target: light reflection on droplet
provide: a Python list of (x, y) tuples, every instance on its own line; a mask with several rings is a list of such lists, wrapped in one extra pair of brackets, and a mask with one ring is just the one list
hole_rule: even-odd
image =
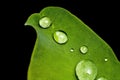
[(104, 61), (107, 62), (108, 60), (109, 59), (105, 58)]
[(70, 52), (74, 52), (74, 49), (72, 48), (71, 47)]

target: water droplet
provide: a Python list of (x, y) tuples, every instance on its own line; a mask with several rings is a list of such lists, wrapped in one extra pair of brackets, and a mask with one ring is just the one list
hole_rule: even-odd
[(68, 40), (67, 34), (65, 32), (61, 31), (57, 31), (53, 34), (55, 35), (53, 36), (55, 41), (60, 44), (66, 43)]
[(97, 67), (96, 66), (92, 61), (88, 60), (83, 60), (79, 62), (76, 67), (76, 74), (79, 80), (94, 80), (97, 74)]
[(105, 58), (104, 61), (107, 62), (108, 60), (109, 59)]
[(46, 28), (50, 27), (51, 23), (52, 23), (50, 19), (51, 18), (45, 17), (44, 17), (39, 20), (39, 24), (42, 28)]
[(81, 46), (80, 48), (80, 52), (84, 54), (88, 52), (88, 48), (85, 46)]
[(74, 49), (72, 48), (71, 47), (70, 52), (74, 52)]
[(96, 80), (108, 80), (104, 77), (101, 77)]

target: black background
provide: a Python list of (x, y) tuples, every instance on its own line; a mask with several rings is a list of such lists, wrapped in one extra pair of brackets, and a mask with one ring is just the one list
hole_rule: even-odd
[[(11, 75), (12, 79), (19, 80), (27, 80), (27, 71), (31, 55), (34, 45), (36, 37), (36, 35), (35, 31), (32, 27), (28, 27), (24, 26), (24, 24), (27, 19), (31, 14), (35, 13), (39, 13), (44, 7), (51, 6), (57, 6), (62, 7), (68, 10), (79, 18), (92, 29), (103, 39), (109, 44), (119, 59), (120, 61), (119, 52), (120, 54), (119, 48), (120, 50), (120, 39), (119, 33), (120, 35), (119, 26), (120, 26), (119, 23), (120, 16), (119, 15), (119, 7), (120, 7), (118, 2), (106, 1), (94, 1), (88, 0), (90, 1), (82, 0), (58, 0), (60, 1), (54, 0), (26, 0), (22, 1), (18, 0), (20, 1), (13, 1), (13, 3), (8, 5), (3, 13), (6, 13), (7, 21), (9, 20), (10, 23), (5, 23), (8, 32), (7, 35), (8, 37), (5, 38), (7, 41), (9, 45), (5, 46), (5, 48), (7, 47), (8, 49), (8, 46), (10, 50), (5, 50), (7, 51), (11, 51), (11, 54), (7, 53), (9, 54), (8, 57), (9, 57), (6, 63), (8, 69), (10, 74), (13, 73), (15, 74)], [(10, 66), (9, 64), (10, 62)]]

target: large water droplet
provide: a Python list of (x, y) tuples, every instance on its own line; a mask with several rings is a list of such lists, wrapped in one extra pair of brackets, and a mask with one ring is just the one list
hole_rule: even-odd
[(96, 80), (108, 80), (104, 77), (101, 77)]
[(88, 60), (83, 60), (79, 62), (76, 67), (76, 74), (79, 80), (94, 80), (97, 74), (97, 67), (96, 66), (92, 61)]
[(80, 52), (84, 54), (88, 52), (88, 47), (86, 46), (81, 46), (80, 48)]
[(67, 34), (65, 32), (61, 31), (57, 31), (53, 34), (55, 35), (53, 36), (55, 41), (60, 44), (66, 43), (68, 40)]
[(44, 17), (39, 20), (39, 24), (42, 28), (46, 28), (50, 27), (50, 26), (52, 22), (50, 19), (51, 18), (45, 17)]

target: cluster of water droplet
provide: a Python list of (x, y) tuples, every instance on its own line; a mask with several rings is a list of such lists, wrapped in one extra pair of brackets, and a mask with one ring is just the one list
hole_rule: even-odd
[(90, 60), (83, 60), (79, 62), (76, 67), (76, 74), (79, 80), (95, 80), (95, 79), (98, 80), (108, 80), (104, 77), (100, 77), (97, 79), (96, 79), (97, 73), (97, 68), (94, 62)]
[[(61, 30), (59, 30), (55, 32), (53, 36), (54, 39), (57, 43), (62, 44), (66, 43), (68, 40), (67, 34), (63, 31)], [(39, 21), (39, 25), (43, 28), (49, 28), (51, 26), (52, 22), (50, 19), (51, 18), (45, 17), (41, 18)]]
[[(79, 80), (94, 80), (96, 78), (97, 74), (97, 68), (95, 64), (93, 64), (95, 63), (89, 60), (83, 60), (79, 62), (76, 66), (76, 74)], [(56, 43), (57, 42), (59, 44), (63, 44), (67, 42), (68, 41), (68, 37), (66, 33), (64, 31), (60, 30), (59, 30), (55, 32), (54, 31), (53, 37)], [(52, 23), (53, 22), (49, 19), (51, 18), (45, 17), (44, 17), (39, 20), (39, 24), (42, 28), (46, 28), (45, 29), (50, 27)], [(85, 54), (88, 52), (88, 47), (84, 45), (79, 48), (80, 53)], [(101, 77), (96, 80), (108, 80), (106, 78), (102, 77)], [(72, 48), (71, 47), (70, 52), (74, 52), (74, 48)], [(104, 60), (105, 62), (109, 60), (107, 58), (106, 57)]]

